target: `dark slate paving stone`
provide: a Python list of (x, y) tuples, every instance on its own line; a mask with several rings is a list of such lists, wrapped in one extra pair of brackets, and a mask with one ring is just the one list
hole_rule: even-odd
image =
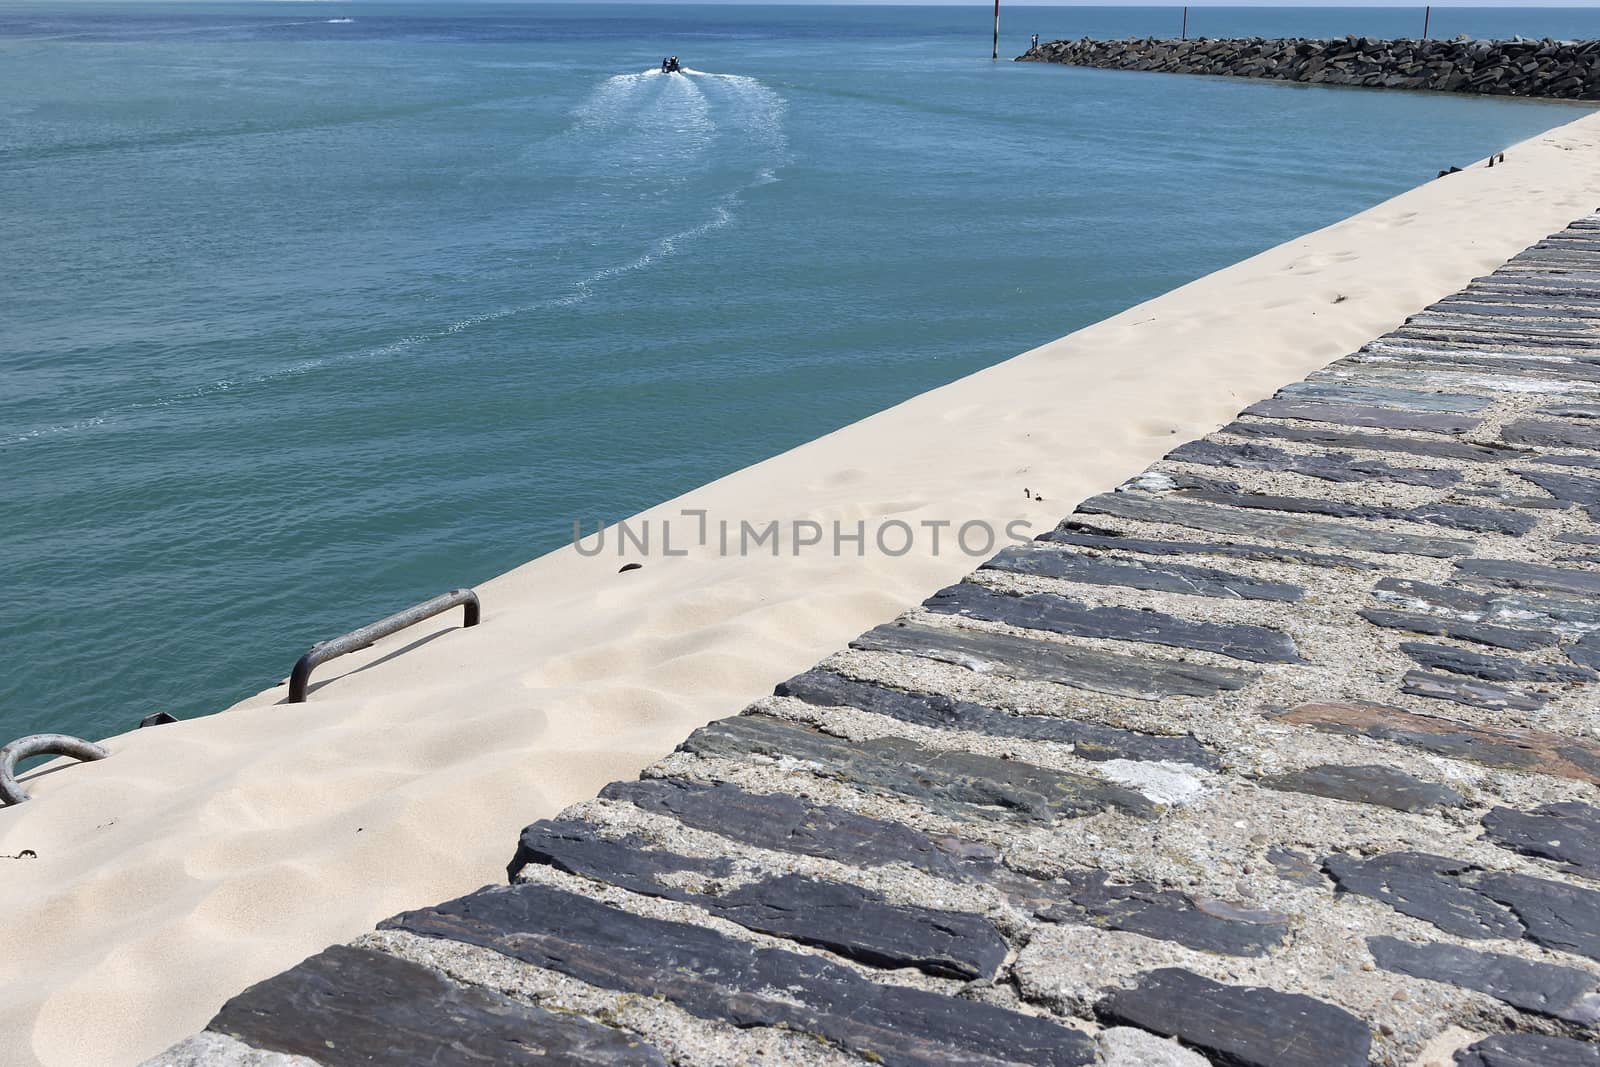
[(1541, 806), (1527, 813), (1506, 807), (1495, 807), (1482, 818), (1486, 837), (1498, 845), (1519, 853), (1557, 862), (1578, 873), (1600, 880), (1600, 808), (1577, 802), (1563, 802)]
[(909, 828), (786, 796), (751, 794), (727, 784), (707, 785), (673, 779), (611, 784), (601, 795), (676, 816), (688, 825), (763, 848), (820, 856), (865, 867), (902, 863), (951, 880), (997, 888), (1013, 906), (1049, 921), (1091, 923), (1176, 941), (1196, 949), (1240, 955), (1256, 955), (1279, 943), (1287, 930), (1287, 916), (1253, 911), (1218, 901), (1201, 901), (1145, 883), (1109, 887), (1106, 872), (1079, 869), (1054, 880), (1037, 879), (1000, 865), (994, 848), (944, 835), (926, 835)]
[(1589, 635), (1565, 649), (1567, 656), (1575, 663), (1591, 669), (1600, 670), (1600, 633)]
[(1339, 523), (1276, 514), (1256, 512), (1134, 492), (1115, 492), (1092, 497), (1079, 505), (1078, 512), (1089, 514), (1108, 514), (1124, 518), (1185, 526), (1220, 534), (1290, 542), (1295, 544), (1381, 553), (1406, 553), (1438, 558), (1466, 555), (1473, 550), (1472, 542), (1384, 531)]
[(1368, 505), (1355, 504), (1323, 498), (1303, 498), (1279, 496), (1259, 493), (1232, 493), (1198, 490), (1171, 494), (1173, 499), (1190, 500), (1236, 508), (1278, 511), (1294, 514), (1308, 514), (1342, 518), (1382, 519), (1394, 517), (1392, 509)]
[(1348, 556), (1312, 552), (1269, 545), (1143, 539), (1110, 532), (1094, 532), (1094, 528), (1067, 519), (1057, 529), (1040, 536), (1039, 540), (1085, 547), (1163, 556), (1198, 554), (1295, 563), (1325, 567), (1336, 567), (1369, 570), (1376, 569), (1376, 564)]
[(1454, 394), (1413, 389), (1386, 387), (1369, 383), (1346, 380), (1305, 380), (1288, 385), (1279, 390), (1277, 396), (1341, 404), (1372, 404), (1407, 410), (1464, 414), (1480, 413), (1490, 405), (1489, 399), (1473, 394)]
[(1087, 1036), (1044, 1019), (923, 990), (870, 981), (825, 958), (757, 946), (697, 926), (640, 917), (576, 895), (533, 884), (488, 888), (436, 907), (404, 913), (380, 926), (481, 946), (602, 988), (661, 998), (696, 1016), (725, 1021), (737, 1027), (782, 1027), (883, 1063), (935, 1067), (964, 1059), (1081, 1067), (1095, 1062), (1094, 1044)]
[(1445, 931), (1468, 939), (1521, 938), (1549, 948), (1600, 959), (1600, 892), (1564, 883), (1520, 874), (1483, 870), (1465, 861), (1417, 852), (1394, 852), (1365, 860), (1340, 854), (1323, 858), (1323, 867), (1342, 891), (1377, 898), (1399, 912), (1431, 923)]
[(1274, 912), (1255, 912), (1216, 902), (1196, 902), (1183, 893), (1162, 889), (1150, 883), (1110, 884), (1105, 871), (1072, 871), (1052, 885), (1056, 888), (1057, 902), (1037, 913), (1046, 921), (1092, 925), (1175, 942), (1197, 950), (1237, 956), (1261, 956), (1280, 943), (1288, 931), (1288, 917)]
[(1388, 334), (1384, 340), (1393, 343), (1419, 343), (1443, 348), (1458, 346), (1466, 350), (1482, 354), (1503, 353), (1513, 357), (1522, 355), (1530, 349), (1539, 349), (1552, 354), (1575, 353), (1589, 346), (1573, 339), (1542, 337), (1520, 330), (1501, 331), (1483, 327), (1473, 330), (1454, 328), (1419, 326), (1404, 326)]
[(1517, 589), (1528, 589), (1556, 593), (1573, 593), (1588, 597), (1600, 596), (1600, 572), (1563, 568), (1495, 559), (1464, 559), (1455, 564), (1458, 580), (1495, 585)]
[(1407, 579), (1384, 577), (1374, 587), (1374, 596), (1386, 603), (1415, 610), (1419, 601), (1432, 610), (1446, 612), (1463, 621), (1509, 626), (1530, 634), (1558, 631), (1566, 632), (1600, 626), (1600, 604), (1590, 600), (1496, 588), (1474, 588), (1426, 583)]
[(1473, 416), (1446, 412), (1417, 411), (1364, 405), (1323, 403), (1309, 400), (1281, 399), (1260, 402), (1245, 409), (1243, 414), (1269, 418), (1282, 418), (1359, 427), (1423, 431), (1454, 435), (1468, 433), (1476, 429), (1482, 420)]
[(1543, 324), (1553, 328), (1548, 332), (1537, 328), (1539, 323), (1499, 322), (1480, 318), (1470, 323), (1454, 324), (1424, 321), (1407, 323), (1385, 335), (1381, 340), (1392, 343), (1416, 341), (1446, 345), (1462, 345), (1483, 353), (1504, 352), (1512, 356), (1524, 355), (1529, 349), (1555, 350), (1581, 353), (1591, 346), (1586, 337), (1567, 333), (1552, 324)]
[(918, 725), (1073, 745), (1076, 757), (1097, 761), (1121, 759), (1181, 762), (1210, 769), (1220, 767), (1220, 761), (1192, 736), (1157, 736), (1051, 716), (1017, 714), (937, 694), (901, 691), (873, 683), (856, 681), (828, 671), (812, 670), (778, 685), (775, 695), (795, 698), (822, 707), (846, 706), (888, 716)]
[(1049, 594), (1008, 595), (966, 582), (941, 590), (922, 604), (925, 610), (1075, 636), (1149, 643), (1211, 652), (1250, 662), (1279, 663), (1303, 663), (1289, 635), (1254, 625), (1195, 622), (1151, 610), (1109, 606), (1094, 607), (1066, 597)]
[(1482, 346), (1462, 346), (1430, 345), (1407, 342), (1408, 347), (1402, 350), (1385, 347), (1382, 354), (1386, 357), (1395, 357), (1407, 367), (1422, 372), (1473, 373), (1508, 379), (1525, 379), (1536, 382), (1561, 382), (1565, 381), (1600, 382), (1600, 367), (1563, 354), (1551, 354), (1535, 358), (1519, 358), (1509, 353), (1494, 355), (1482, 354)]
[(1542, 309), (1526, 309), (1524, 314), (1511, 313), (1492, 318), (1455, 313), (1449, 314), (1429, 314), (1426, 319), (1413, 322), (1396, 337), (1403, 338), (1414, 336), (1445, 336), (1455, 340), (1473, 337), (1493, 338), (1500, 344), (1524, 351), (1530, 348), (1537, 348), (1546, 353), (1553, 351), (1578, 353), (1592, 346), (1596, 332), (1591, 329), (1572, 328), (1538, 314)]
[(1539, 710), (1549, 702), (1543, 695), (1525, 693), (1452, 675), (1410, 670), (1403, 678), (1402, 692), (1412, 695), (1448, 701), (1467, 706), (1490, 709)]
[(1539, 511), (1563, 511), (1572, 506), (1568, 503), (1547, 497), (1519, 494), (1496, 488), (1460, 490), (1460, 495), (1478, 497), (1493, 500), (1507, 507)]
[(1417, 714), (1377, 705), (1333, 702), (1303, 705), (1284, 712), (1268, 712), (1274, 718), (1332, 733), (1363, 736), (1390, 741), (1442, 755), (1502, 768), (1536, 772), (1600, 785), (1600, 743), (1543, 730), (1479, 727), (1440, 717)]
[(1520, 537), (1532, 530), (1538, 521), (1533, 517), (1506, 510), (1466, 505), (1434, 504), (1408, 508), (1400, 508), (1355, 504), (1330, 499), (1290, 497), (1253, 493), (1234, 493), (1205, 490), (1174, 492), (1176, 499), (1194, 500), (1236, 508), (1329, 516), (1337, 518), (1384, 519), (1428, 523), (1476, 532), (1505, 533)]
[(1441, 526), (1475, 532), (1500, 533), (1520, 537), (1532, 531), (1538, 525), (1536, 517), (1505, 509), (1446, 503), (1434, 503), (1406, 509), (1396, 509), (1394, 517), (1409, 521), (1430, 523)]
[(1258, 444), (1228, 444), (1207, 440), (1191, 441), (1169, 453), (1166, 459), (1208, 465), (1293, 473), (1339, 483), (1375, 481), (1443, 488), (1457, 484), (1462, 479), (1458, 471), (1397, 467), (1378, 460), (1360, 460), (1348, 453), (1295, 454), (1275, 447)]
[(1568, 275), (1539, 272), (1517, 272), (1491, 275), (1473, 282), (1472, 289), (1490, 294), (1498, 298), (1503, 294), (1515, 295), (1519, 294), (1549, 301), (1562, 301), (1570, 299), (1589, 301), (1600, 301), (1600, 283)]
[(995, 977), (1009, 949), (992, 923), (978, 915), (890, 904), (879, 894), (856, 886), (791, 875), (760, 879), (722, 894), (694, 891), (665, 879), (687, 871), (712, 880), (730, 874), (733, 865), (726, 859), (697, 859), (654, 850), (639, 838), (606, 841), (588, 824), (566, 820), (542, 820), (523, 829), (518, 851), (523, 863), (543, 865), (646, 895), (695, 904), (712, 914), (758, 932), (823, 948), (867, 965), (888, 968), (914, 967), (934, 975), (966, 979)]
[(1414, 611), (1442, 611), (1458, 617), (1465, 621), (1478, 621), (1486, 616), (1493, 618), (1499, 614), (1488, 592), (1391, 576), (1385, 576), (1378, 579), (1373, 588), (1374, 597), (1385, 604)]
[(1200, 1051), (1215, 1063), (1232, 1067), (1355, 1067), (1367, 1065), (1372, 1037), (1364, 1021), (1332, 1005), (1310, 997), (1259, 987), (1223, 985), (1182, 969), (1166, 968), (1146, 972), (1133, 989), (1115, 989), (1095, 1005), (1095, 1012), (1102, 1022), (1135, 1026), (1182, 1042)]
[(1334, 378), (1330, 376), (1316, 376), (1305, 381), (1292, 382), (1277, 392), (1277, 397), (1287, 397), (1324, 403), (1368, 403), (1410, 411), (1450, 411), (1455, 414), (1477, 414), (1489, 407), (1491, 401), (1476, 394), (1451, 394), (1424, 389), (1399, 389), (1376, 382), (1353, 378)]
[(382, 953), (336, 945), (226, 1001), (208, 1028), (262, 1050), (309, 1057), (325, 1067), (363, 1067), (378, 1063), (414, 1063), (446, 1067), (568, 1064), (667, 1065), (660, 1053), (639, 1038), (569, 1013), (551, 1012), (478, 987), (457, 985), (438, 972)]
[(1536, 414), (1546, 416), (1562, 418), (1591, 419), (1600, 419), (1600, 404), (1592, 404), (1563, 401), (1537, 409)]
[(931, 626), (908, 621), (883, 625), (857, 637), (850, 646), (858, 650), (892, 652), (945, 662), (1001, 677), (1045, 681), (1098, 693), (1148, 700), (1180, 695), (1204, 696), (1245, 687), (1258, 676), (1254, 672), (1079, 647), (1005, 634)]
[(1490, 446), (1461, 441), (1417, 438), (1300, 426), (1282, 423), (1237, 421), (1223, 427), (1219, 433), (1254, 438), (1267, 437), (1337, 448), (1351, 448), (1456, 460), (1500, 463), (1519, 455), (1519, 450), (1498, 446)]
[(614, 841), (601, 837), (593, 826), (573, 819), (540, 820), (523, 828), (513, 862), (508, 866), (508, 876), (512, 881), (530, 864), (550, 866), (576, 875), (607, 880), (619, 887), (654, 896), (686, 899), (699, 895), (660, 881), (663, 877), (690, 874), (706, 879), (727, 878), (736, 872), (732, 861), (726, 858), (695, 858), (652, 849), (638, 836)]
[(1554, 541), (1562, 543), (1588, 545), (1600, 545), (1600, 533), (1592, 534), (1573, 532), (1568, 532), (1555, 535)]
[(1593, 256), (1577, 249), (1553, 248), (1541, 247), (1543, 242), (1513, 258), (1510, 262), (1539, 264), (1545, 266), (1569, 267), (1580, 270), (1593, 269)]
[(954, 750), (928, 749), (904, 739), (891, 737), (851, 741), (765, 715), (745, 715), (712, 723), (693, 732), (679, 749), (695, 754), (740, 759), (754, 755), (816, 762), (826, 776), (857, 787), (907, 796), (937, 812), (959, 819), (1004, 819), (1048, 826), (1057, 819), (1089, 815), (1114, 807), (1134, 815), (1153, 816), (1156, 807), (1140, 793), (1096, 778), (1043, 768), (1017, 760), (1006, 760)]
[(1418, 812), (1440, 807), (1459, 807), (1465, 804), (1464, 798), (1453, 789), (1425, 781), (1393, 768), (1371, 765), (1344, 766), (1322, 765), (1305, 769), (1262, 778), (1259, 783), (1270, 788), (1362, 803), (1374, 804), (1403, 811)]
[(1493, 303), (1463, 301), (1437, 304), (1414, 317), (1411, 324), (1431, 328), (1477, 330), (1487, 329), (1506, 336), (1527, 336), (1565, 339), (1579, 344), (1594, 336), (1593, 324), (1569, 325), (1570, 320), (1584, 320), (1596, 317), (1594, 309), (1578, 305), (1557, 310), (1550, 307), (1511, 302)]
[(1600, 520), (1600, 479), (1582, 477), (1553, 471), (1519, 470), (1515, 473), (1545, 490), (1558, 500), (1583, 507), (1591, 517)]
[(1280, 878), (1310, 888), (1324, 888), (1329, 884), (1320, 866), (1311, 856), (1278, 845), (1267, 849), (1266, 858)]
[[(1488, 317), (1495, 319), (1513, 318), (1565, 320), (1569, 318), (1600, 318), (1600, 301), (1575, 295), (1568, 295), (1558, 298), (1551, 294), (1532, 295), (1473, 290), (1429, 306), (1427, 312), (1450, 316)], [(1593, 332), (1593, 324), (1572, 325), (1567, 331), (1579, 336)]]
[[(1579, 468), (1588, 471), (1600, 471), (1600, 454), (1587, 453), (1575, 454), (1547, 454), (1528, 457), (1530, 461), (1554, 466)], [(1558, 507), (1564, 502), (1555, 502)]]
[(1376, 936), (1367, 938), (1367, 945), (1379, 968), (1484, 993), (1521, 1010), (1584, 1025), (1600, 1022), (1600, 995), (1596, 991), (1600, 978), (1576, 968), (1526, 961), (1510, 955), (1477, 951), (1445, 943), (1416, 945), (1393, 937)]
[(1580, 667), (1531, 663), (1515, 658), (1482, 654), (1454, 647), (1415, 642), (1403, 642), (1399, 648), (1422, 667), (1490, 681), (1514, 681), (1556, 683), (1576, 683), (1600, 680), (1595, 671)]
[(1359, 609), (1357, 614), (1377, 626), (1420, 634), (1453, 638), (1505, 649), (1523, 651), (1552, 646), (1557, 643), (1556, 634), (1546, 631), (1523, 630), (1464, 622), (1445, 617), (1380, 609)]
[(1457, 1067), (1597, 1067), (1600, 1063), (1600, 1046), (1588, 1042), (1536, 1034), (1517, 1033), (1492, 1036), (1456, 1053), (1454, 1060)]
[[(754, 847), (827, 858), (862, 867), (902, 864), (942, 877), (965, 882), (997, 878), (998, 852), (986, 845), (949, 836), (927, 834), (904, 825), (859, 815), (837, 806), (816, 804), (791, 795), (750, 793), (731, 783), (703, 783), (674, 778), (611, 783), (600, 792), (602, 798), (629, 802), (647, 811), (670, 815), (687, 826), (727, 837)], [(521, 866), (514, 860), (513, 872)]]
[(1242, 599), (1291, 602), (1301, 599), (1304, 589), (1294, 585), (1258, 579), (1214, 568), (1177, 564), (1154, 564), (1133, 560), (1109, 559), (1092, 554), (1068, 552), (1051, 547), (1012, 546), (1003, 550), (981, 568), (1044, 576), (1085, 584), (1119, 586), (1225, 599)]
[(1123, 484), (1138, 489), (1143, 481), (1152, 480), (1162, 482), (1165, 488), (1161, 491), (1174, 488), (1185, 489), (1209, 490), (1220, 492), (1241, 492), (1243, 487), (1236, 482), (1214, 477), (1207, 477), (1181, 470), (1165, 470), (1163, 471), (1147, 471)]
[(1600, 316), (1600, 303), (1580, 295), (1556, 305), (1550, 294), (1536, 295), (1471, 291), (1430, 306), (1408, 319), (1406, 325), (1415, 328), (1441, 330), (1452, 334), (1480, 332), (1510, 341), (1523, 337), (1556, 338), (1580, 343), (1594, 338), (1597, 324), (1589, 320)]
[(1600, 309), (1600, 291), (1532, 287), (1524, 285), (1497, 285), (1473, 288), (1463, 302), (1446, 309), (1447, 311), (1492, 306), (1515, 309), (1519, 314), (1534, 315), (1565, 307), (1588, 309)]
[(722, 896), (710, 910), (717, 915), (754, 930), (829, 949), (868, 964), (891, 969), (910, 966), (932, 974), (958, 978), (994, 978), (1007, 957), (1008, 945), (991, 923), (979, 915), (887, 904), (877, 894), (851, 886), (786, 874), (777, 878), (742, 886)]
[(1432, 923), (1444, 931), (1469, 939), (1522, 938), (1526, 928), (1511, 909), (1487, 897), (1457, 876), (1475, 870), (1468, 862), (1417, 852), (1395, 852), (1364, 860), (1353, 856), (1333, 855), (1322, 858), (1323, 870), (1333, 879), (1340, 891), (1377, 899), (1404, 914)]
[(1559, 882), (1524, 875), (1501, 872), (1483, 872), (1473, 877), (1474, 886), (1483, 896), (1510, 908), (1526, 929), (1523, 937), (1546, 947), (1580, 954), (1592, 959), (1600, 959), (1600, 892)]
[(1600, 450), (1600, 427), (1590, 422), (1565, 422), (1535, 419), (1525, 419), (1508, 424), (1502, 431), (1502, 439), (1509, 443), (1517, 445)]

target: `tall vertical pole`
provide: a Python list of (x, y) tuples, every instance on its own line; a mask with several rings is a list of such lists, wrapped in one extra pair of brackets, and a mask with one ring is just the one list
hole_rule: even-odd
[(1187, 32), (1187, 16), (1188, 8), (1186, 5), (1183, 9), (1182, 26), (1182, 32), (1181, 39), (1186, 40)]
[(998, 42), (1000, 18), (1000, 0), (995, 0), (994, 15), (994, 31), (992, 59), (998, 60)]
[(1425, 42), (1429, 37), (1429, 26), (1431, 18), (1431, 5), (1425, 7), (1425, 18), (1423, 38)]

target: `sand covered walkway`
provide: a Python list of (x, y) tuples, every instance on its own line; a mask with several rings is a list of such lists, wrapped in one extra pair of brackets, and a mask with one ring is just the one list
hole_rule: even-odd
[[(1475, 1018), (1557, 1033), (1572, 1020), (1527, 1012), (1493, 990), (1398, 997), (1397, 969), (1439, 968), (1437, 944), (1558, 968), (1580, 1014), (1592, 966), (1581, 948), (1541, 940), (1502, 882), (1581, 885), (1583, 857), (1522, 855), (1551, 805), (1593, 799), (1581, 708), (1595, 709), (1568, 605), (1597, 572), (1585, 556), (1582, 465), (1594, 420), (1549, 405), (1582, 403), (1592, 388), (1570, 350), (1595, 338), (1583, 294), (1541, 275), (1595, 262), (1588, 229), (1512, 268), (1518, 278), (1448, 304), (1193, 445), (1120, 494), (1103, 493), (1161, 456), (1388, 330), (1600, 204), (1600, 119), (1592, 116), (1510, 149), (1505, 167), (1466, 170), (648, 512), (658, 520), (703, 508), (711, 520), (1025, 522), (1045, 534), (1076, 499), (1093, 498), (1070, 526), (937, 595), (900, 626), (873, 630), (982, 562), (920, 541), (910, 554), (720, 556), (714, 544), (618, 574), (619, 556), (556, 552), (482, 586), (484, 625), (413, 632), (325, 669), (307, 705), (281, 706), (281, 688), (210, 718), (111, 739), (112, 759), (33, 778), (34, 803), (0, 813), (2, 861), (0, 934), (13, 949), (0, 1001), (0, 1039), (39, 1063), (132, 1062), (205, 1025), (227, 996), (397, 912), (429, 908), (325, 961), (327, 979), (384, 966), (400, 990), (447, 980), (394, 963), (410, 959), (515, 995), (513, 1012), (572, 1007), (626, 1031), (571, 1022), (569, 1040), (730, 1061), (801, 1048), (778, 1024), (826, 1037), (803, 1047), (819, 1061), (869, 1052), (905, 1062), (960, 1040), (977, 1056), (1080, 1063), (1091, 1047), (1064, 1028), (1074, 1017), (1146, 1026), (1178, 1001), (1232, 1011), (1232, 988), (1259, 981), (1303, 1010), (1319, 1048), (1401, 1062), (1454, 1025), (1443, 1004), (1474, 996)], [(689, 928), (731, 959), (770, 946), (773, 974), (832, 988), (803, 1024), (752, 1002), (756, 1030), (731, 1030), (705, 1005), (723, 993), (696, 986), (648, 1003), (627, 995), (626, 970), (563, 972), (555, 939), (534, 964), (493, 951), (528, 909), (468, 921), (433, 902), (501, 881), (518, 830), (654, 763), (651, 782), (618, 786), (523, 841), (522, 888), (489, 895), (615, 938), (618, 949)], [(801, 879), (826, 882), (840, 907), (881, 909), (880, 941), (859, 945), (768, 920)], [(760, 796), (806, 804), (797, 819), (862, 819), (846, 837), (888, 851), (850, 857), (834, 834), (809, 851), (757, 836), (779, 824)], [(1448, 928), (1388, 906), (1384, 885), (1419, 878), (1490, 926)], [(924, 1012), (923, 1052), (835, 1021), (845, 1002)], [(681, 752), (656, 762), (693, 731), (794, 677), (783, 696), (696, 733)], [(1539, 618), (1484, 623), (1508, 596)], [(808, 673), (807, 668), (864, 630), (877, 634)], [(1466, 625), (1522, 633), (1485, 645)], [(1367, 936), (1404, 941), (1383, 963)], [(642, 869), (619, 873), (615, 838)], [(1321, 975), (1353, 966), (1334, 997)], [(994, 1044), (996, 1026), (1037, 1048)]]
[(1600, 380), (1600, 214), (1590, 215), (1346, 358), (1282, 390), (1111, 491), (1091, 497), (1037, 542), (1003, 549), (973, 573), (776, 688), (776, 695), (699, 729), (641, 776), (524, 829), (505, 884), (391, 918), (353, 946), (333, 948), (229, 1001), (203, 1035), (161, 1062), (252, 1062), (252, 1047), (336, 1067), (370, 1062), (538, 1062), (547, 1053), (586, 1063), (971, 1063), (1330, 1067), (1446, 1061), (1477, 1067), (1592, 1065), (1600, 1004)]

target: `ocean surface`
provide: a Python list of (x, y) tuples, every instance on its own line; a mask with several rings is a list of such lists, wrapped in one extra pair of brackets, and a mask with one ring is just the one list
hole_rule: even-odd
[[(0, 5), (0, 418), (0, 740), (37, 730), (106, 737), (153, 711), (206, 714), (277, 681), (309, 645), (450, 587), (481, 581), (568, 541), (574, 520), (616, 519), (1065, 333), (1572, 118), (1578, 109), (1555, 104), (1091, 71), (991, 61), (988, 8), (414, 4), (327, 2)], [(1191, 34), (1419, 34), (1420, 10), (1194, 9)], [(1176, 34), (1178, 10), (1006, 7), (1002, 58), (1041, 37)], [(1600, 11), (1438, 9), (1434, 34), (1600, 36)], [(653, 69), (672, 52), (691, 73), (664, 77)]]

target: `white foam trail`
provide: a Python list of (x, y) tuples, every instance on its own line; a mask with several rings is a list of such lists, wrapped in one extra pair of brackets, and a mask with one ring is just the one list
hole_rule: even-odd
[(788, 142), (783, 123), (787, 105), (782, 96), (753, 77), (743, 75), (707, 72), (684, 68), (684, 73), (698, 79), (705, 79), (737, 107), (730, 109), (735, 125), (754, 135), (775, 157), (774, 164), (780, 166), (789, 162), (787, 154)]
[(355, 21), (353, 18), (336, 18), (326, 20), (326, 24), (349, 24)]
[[(222, 379), (153, 400), (120, 405), (91, 417), (0, 436), (0, 448), (59, 434), (119, 423), (144, 412), (201, 399), (238, 388), (269, 384), (351, 362), (393, 357), (415, 347), (514, 316), (574, 306), (590, 300), (605, 283), (646, 269), (683, 251), (696, 240), (732, 224), (747, 191), (778, 181), (777, 172), (786, 162), (787, 138), (781, 126), (786, 105), (782, 97), (755, 79), (741, 75), (708, 73), (685, 68), (683, 73), (728, 90), (727, 100), (744, 105), (732, 109), (732, 126), (754, 135), (765, 151), (752, 178), (743, 185), (718, 197), (704, 221), (656, 239), (647, 249), (629, 261), (596, 270), (571, 285), (567, 294), (459, 319), (439, 328), (414, 333), (377, 347), (308, 360), (247, 377)], [(686, 152), (707, 146), (717, 132), (713, 103), (690, 78), (670, 76), (661, 88), (664, 111), (643, 129), (671, 133), (675, 155), (664, 154), (659, 145), (642, 144), (650, 158), (679, 166)], [(659, 70), (612, 76), (574, 110), (575, 128), (614, 124), (644, 101), (633, 99), (636, 90), (646, 88), (646, 79), (664, 77)]]
[(573, 110), (576, 128), (614, 126), (623, 111), (622, 106), (636, 89), (643, 88), (647, 79), (660, 72), (646, 71), (638, 73), (611, 76)]

